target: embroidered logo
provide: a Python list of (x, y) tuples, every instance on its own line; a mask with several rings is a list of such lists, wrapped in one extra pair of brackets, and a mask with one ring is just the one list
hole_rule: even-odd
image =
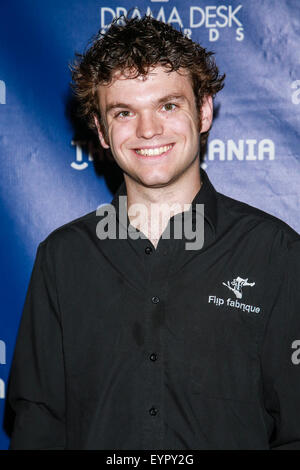
[(236, 297), (236, 298), (241, 299), (242, 297), (242, 288), (247, 286), (251, 286), (251, 287), (255, 285), (255, 282), (249, 283), (248, 282), (248, 278), (246, 279), (242, 279), (241, 277), (237, 277), (237, 278), (227, 282), (228, 283), (223, 282), (222, 284), (227, 287), (232, 291), (233, 291)]

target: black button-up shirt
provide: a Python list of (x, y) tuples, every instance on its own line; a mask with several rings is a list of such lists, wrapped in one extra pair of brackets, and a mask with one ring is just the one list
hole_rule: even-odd
[[(201, 170), (203, 185), (190, 206), (193, 213), (197, 204), (204, 204), (205, 246), (196, 250), (185, 250), (185, 239), (160, 239), (156, 249), (146, 237), (135, 239), (99, 239), (95, 232), (100, 217), (93, 212), (56, 230), (39, 246), (22, 318), (13, 362), (8, 398), (17, 415), (10, 448), (47, 449), (245, 449), (300, 448), (300, 236), (283, 222), (259, 210), (220, 194), (214, 189), (205, 172)], [(127, 195), (124, 182), (112, 202), (118, 208), (119, 195)]]

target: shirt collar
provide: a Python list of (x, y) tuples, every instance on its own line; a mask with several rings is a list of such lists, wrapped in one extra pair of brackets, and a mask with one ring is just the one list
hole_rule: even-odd
[(204, 204), (204, 218), (209, 224), (214, 234), (216, 233), (217, 221), (217, 193), (214, 187), (210, 181), (208, 176), (206, 172), (200, 167), (200, 173), (202, 184), (200, 189), (194, 198), (192, 202), (192, 208), (193, 212), (196, 211), (196, 204)]
[[(208, 176), (206, 172), (200, 167), (200, 173), (202, 184), (200, 189), (194, 198), (191, 204), (193, 213), (196, 211), (196, 204), (204, 204), (204, 218), (208, 223), (214, 234), (216, 234), (217, 218), (217, 193), (214, 187), (210, 181)], [(125, 182), (124, 180), (119, 187), (111, 203), (116, 209), (116, 216), (119, 221), (118, 213), (119, 209), (119, 196), (127, 196), (127, 192)], [(129, 219), (127, 214), (127, 226), (130, 224)]]

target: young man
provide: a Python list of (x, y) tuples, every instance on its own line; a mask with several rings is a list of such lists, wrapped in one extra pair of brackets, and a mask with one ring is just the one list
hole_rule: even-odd
[[(21, 323), (12, 369), (9, 400), (17, 415), (10, 448), (50, 449), (300, 449), (300, 368), (299, 364), (300, 316), (299, 312), (300, 238), (289, 226), (268, 214), (217, 193), (199, 163), (199, 134), (204, 145), (212, 120), (212, 98), (222, 87), (223, 80), (209, 53), (169, 26), (148, 17), (113, 24), (105, 36), (100, 36), (75, 66), (73, 72), (76, 92), (81, 102), (82, 112), (97, 130), (102, 147), (109, 148), (124, 174), (124, 181), (107, 210), (110, 216), (93, 212), (56, 230), (39, 246)], [(184, 215), (190, 215), (195, 239), (202, 226), (197, 216), (202, 203), (204, 207), (204, 243), (187, 248), (188, 237), (184, 229), (181, 237), (174, 236), (177, 227), (185, 228)], [(141, 217), (136, 217), (136, 204), (145, 209)], [(103, 235), (104, 224), (109, 227), (109, 238)]]

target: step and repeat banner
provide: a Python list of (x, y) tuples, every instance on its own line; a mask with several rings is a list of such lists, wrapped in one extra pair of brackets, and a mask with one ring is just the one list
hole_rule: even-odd
[(226, 73), (225, 87), (215, 99), (215, 117), (203, 165), (217, 190), (275, 215), (300, 232), (300, 157), (299, 144), (300, 120), (300, 0), (137, 0), (131, 1), (83, 0), (11, 0), (0, 5), (0, 151), (1, 159), (0, 182), (0, 250), (1, 254), (0, 315), (0, 449), (7, 449), (9, 445), (10, 414), (5, 401), (11, 361), (23, 305), (38, 244), (54, 229), (97, 208), (100, 204), (110, 202), (121, 181), (121, 173), (101, 150), (95, 138), (76, 117), (76, 106), (69, 85), (71, 79), (69, 65), (74, 59), (75, 52), (83, 52), (91, 37), (100, 30), (106, 30), (114, 17), (129, 12), (130, 17), (147, 13), (182, 30), (186, 35), (214, 52), (221, 73)]

